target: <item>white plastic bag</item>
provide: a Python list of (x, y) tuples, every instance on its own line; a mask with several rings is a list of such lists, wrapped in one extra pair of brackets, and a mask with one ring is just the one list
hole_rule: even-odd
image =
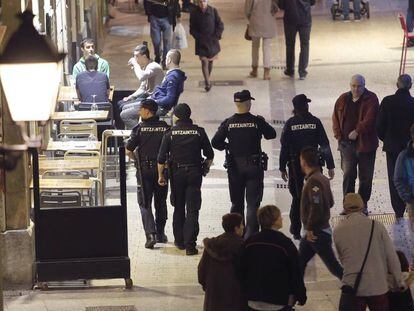
[(172, 45), (174, 49), (184, 49), (188, 47), (188, 43), (187, 41), (185, 29), (181, 23), (177, 23), (173, 34), (173, 41)]

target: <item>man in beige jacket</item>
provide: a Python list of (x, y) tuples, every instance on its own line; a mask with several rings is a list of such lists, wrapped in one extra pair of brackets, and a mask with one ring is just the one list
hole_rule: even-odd
[[(391, 275), (395, 288), (406, 289), (402, 279), (400, 263), (393, 244), (384, 225), (382, 223), (375, 221), (372, 240), (366, 263), (363, 270), (361, 281), (357, 290), (357, 302), (358, 308), (352, 311), (366, 310), (367, 305), (370, 311), (389, 311), (388, 295), (389, 287), (387, 278), (389, 273)], [(343, 206), (347, 217), (335, 227), (333, 234), (334, 243), (336, 247), (340, 261), (344, 270), (342, 281), (344, 285), (354, 286), (356, 277), (361, 268), (368, 246), (372, 222), (369, 218), (362, 213), (364, 206), (364, 202), (359, 194), (349, 193), (345, 197)]]

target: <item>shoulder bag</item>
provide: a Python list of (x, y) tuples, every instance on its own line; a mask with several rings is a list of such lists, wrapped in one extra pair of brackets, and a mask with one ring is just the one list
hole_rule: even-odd
[(366, 253), (360, 270), (357, 276), (353, 287), (349, 285), (344, 285), (340, 288), (342, 292), (339, 305), (339, 311), (352, 311), (356, 310), (356, 296), (359, 285), (361, 280), (364, 267), (366, 263), (370, 248), (372, 240), (375, 222), (372, 219), (371, 231), (368, 245)]

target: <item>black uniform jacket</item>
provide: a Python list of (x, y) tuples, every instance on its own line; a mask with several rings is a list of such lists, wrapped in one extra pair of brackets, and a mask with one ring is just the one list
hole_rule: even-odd
[(307, 147), (316, 147), (320, 146), (327, 164), (327, 169), (332, 169), (335, 167), (328, 139), (324, 128), (320, 120), (309, 112), (308, 114), (294, 116), (287, 120), (281, 136), (281, 150), (279, 160), (279, 167), (280, 171), (286, 171), (286, 166), (290, 161), (294, 160), (298, 161), (301, 150)]
[(158, 163), (162, 164), (166, 163), (167, 159), (166, 155), (169, 155), (169, 159), (173, 164), (190, 165), (201, 165), (202, 160), (201, 153), (209, 160), (214, 159), (214, 152), (204, 128), (194, 125), (191, 119), (187, 120), (180, 120), (167, 132), (165, 134), (162, 141), (158, 156)]
[(160, 145), (163, 137), (165, 133), (169, 128), (166, 122), (160, 121), (158, 117), (155, 116), (148, 119), (144, 120), (135, 126), (132, 130), (130, 138), (126, 144), (126, 148), (131, 151), (133, 151), (138, 147), (141, 161), (147, 161), (149, 160), (156, 161)]
[(227, 146), (230, 153), (233, 157), (247, 157), (261, 153), (261, 140), (263, 136), (266, 139), (274, 139), (276, 136), (276, 130), (268, 123), (267, 123), (263, 117), (253, 115), (250, 113), (239, 114), (235, 114), (231, 117), (223, 121), (212, 140), (212, 144), (215, 149), (224, 150)]

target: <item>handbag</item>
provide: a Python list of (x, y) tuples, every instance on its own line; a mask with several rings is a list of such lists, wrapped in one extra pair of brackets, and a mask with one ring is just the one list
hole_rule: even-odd
[(248, 24), (245, 31), (244, 38), (248, 41), (252, 41), (252, 38), (249, 34), (249, 24)]
[[(245, 31), (244, 38), (248, 41), (252, 41), (252, 37), (249, 34), (249, 25), (248, 23)], [(250, 8), (250, 12), (248, 16), (250, 17), (250, 15), (254, 5), (254, 0), (253, 0)]]
[(342, 292), (339, 305), (339, 311), (352, 311), (356, 310), (356, 296), (359, 285), (361, 280), (364, 267), (366, 263), (370, 248), (372, 240), (375, 221), (372, 221), (371, 230), (369, 241), (366, 253), (360, 270), (357, 276), (353, 287), (349, 285), (344, 285), (340, 288)]

